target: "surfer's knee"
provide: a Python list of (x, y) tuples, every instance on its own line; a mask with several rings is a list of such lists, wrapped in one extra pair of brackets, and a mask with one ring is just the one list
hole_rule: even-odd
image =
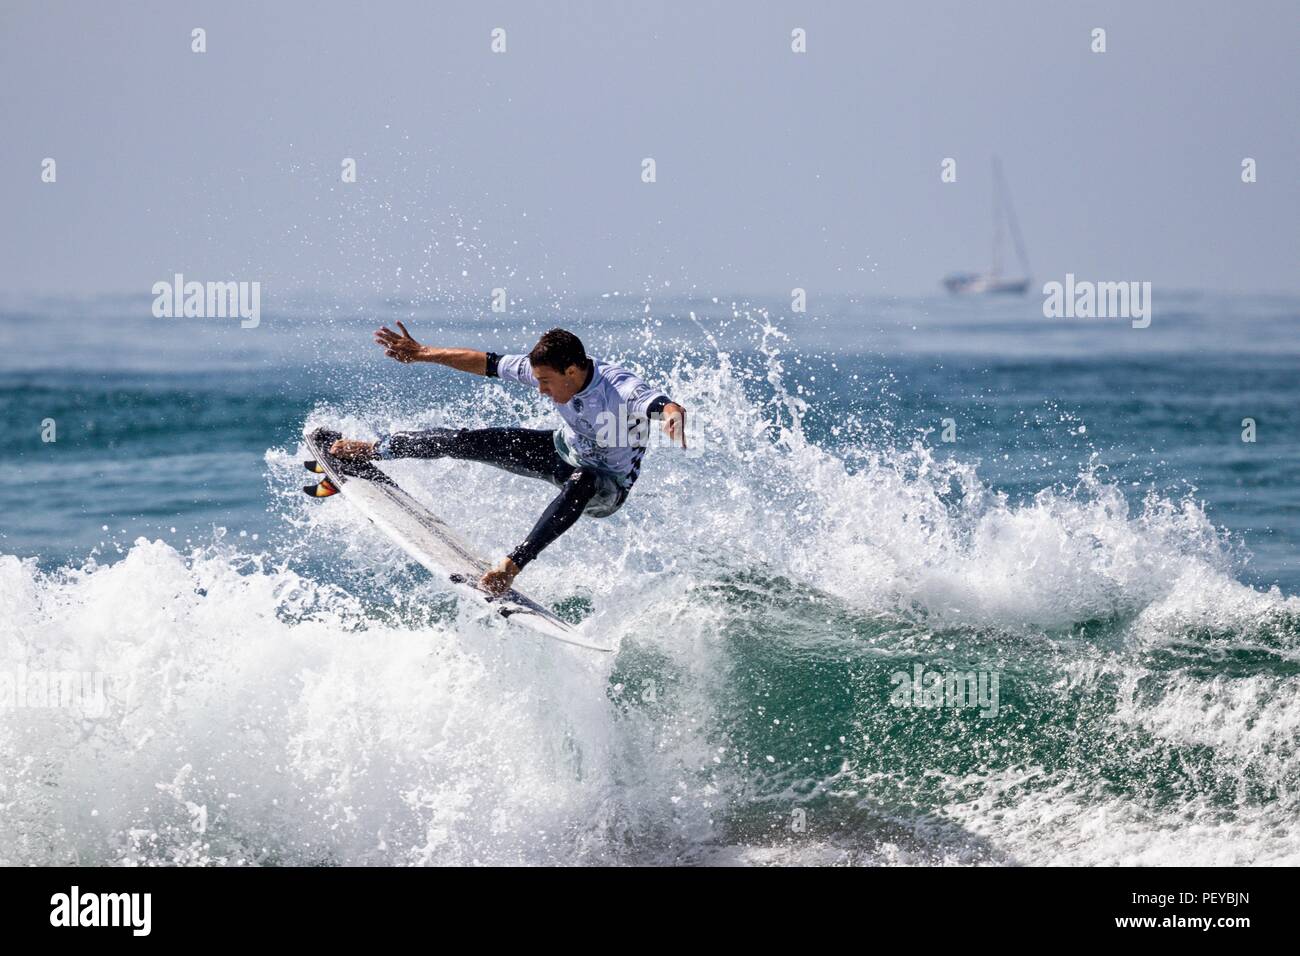
[(565, 486), (571, 486), (575, 491), (577, 495), (589, 498), (597, 492), (597, 477), (591, 470), (580, 468), (574, 471), (565, 482)]

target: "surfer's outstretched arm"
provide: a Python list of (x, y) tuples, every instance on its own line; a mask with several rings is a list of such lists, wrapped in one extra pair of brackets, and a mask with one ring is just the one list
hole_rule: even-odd
[(413, 338), (400, 321), (395, 323), (401, 331), (399, 335), (385, 326), (375, 332), (375, 342), (383, 348), (387, 356), (403, 363), (418, 362), (429, 362), (443, 365), (462, 371), (480, 375), (488, 375), (488, 353), (472, 349), (444, 348), (422, 345)]

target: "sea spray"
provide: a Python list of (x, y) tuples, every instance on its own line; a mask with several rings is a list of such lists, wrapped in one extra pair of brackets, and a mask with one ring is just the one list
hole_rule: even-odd
[[(695, 316), (713, 335), (680, 347), (645, 323), (642, 349), (591, 341), (596, 354), (640, 356), (673, 396), (698, 414), (705, 453), (689, 458), (654, 448), (629, 503), (613, 520), (580, 523), (528, 571), (528, 590), (619, 646), (613, 661), (595, 662), (465, 608), (343, 504), (303, 500), (299, 449), (291, 442), (265, 453), (266, 495), (279, 529), (259, 543), (231, 532), (183, 539), (118, 538), (113, 525), (97, 560), (50, 569), (10, 557), (0, 561), (1, 661), (106, 674), (104, 717), (12, 710), (0, 712), (0, 851), (6, 863), (363, 864), (806, 862), (895, 863), (1297, 863), (1293, 822), (1300, 774), (1295, 731), (1297, 599), (1240, 583), (1236, 558), (1195, 493), (1128, 495), (1085, 451), (1069, 476), (1015, 495), (988, 482), (988, 466), (923, 434), (893, 434), (876, 419), (902, 419), (873, 381), (870, 404), (821, 400), (776, 320), (743, 306)], [(359, 436), (417, 424), (551, 426), (554, 412), (529, 392), (471, 379), (450, 388), (422, 369), (403, 385), (318, 402), (309, 418)], [(392, 462), (394, 477), (491, 555), (516, 543), (554, 491), (540, 483), (460, 461)], [(919, 665), (943, 673), (998, 673), (998, 710), (890, 707), (890, 675)]]

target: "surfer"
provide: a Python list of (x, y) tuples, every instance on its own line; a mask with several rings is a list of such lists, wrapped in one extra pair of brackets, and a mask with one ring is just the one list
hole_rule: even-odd
[(507, 591), (523, 568), (585, 514), (605, 518), (621, 508), (638, 476), (647, 444), (649, 422), (657, 419), (671, 440), (686, 448), (684, 408), (619, 364), (589, 357), (577, 335), (559, 328), (546, 332), (528, 354), (506, 355), (467, 349), (428, 347), (417, 342), (399, 321), (400, 334), (383, 326), (374, 337), (387, 356), (403, 363), (432, 362), (470, 373), (517, 382), (537, 389), (555, 403), (564, 425), (557, 430), (492, 427), (479, 429), (436, 428), (392, 433), (375, 442), (339, 439), (328, 449), (334, 457), (354, 461), (449, 457), (486, 463), (516, 474), (543, 479), (561, 488), (522, 543), (482, 576), (480, 586), (493, 595)]

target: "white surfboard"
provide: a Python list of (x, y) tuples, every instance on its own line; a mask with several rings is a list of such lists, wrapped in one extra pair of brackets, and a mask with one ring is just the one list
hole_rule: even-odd
[(338, 434), (321, 428), (303, 436), (308, 449), (342, 497), (421, 565), (462, 594), (500, 614), (510, 622), (557, 640), (592, 650), (609, 653), (612, 649), (589, 641), (578, 628), (564, 621), (540, 604), (512, 588), (496, 598), (476, 585), (489, 566), (446, 523), (410, 497), (386, 474), (372, 463), (345, 462), (329, 455), (328, 449)]

